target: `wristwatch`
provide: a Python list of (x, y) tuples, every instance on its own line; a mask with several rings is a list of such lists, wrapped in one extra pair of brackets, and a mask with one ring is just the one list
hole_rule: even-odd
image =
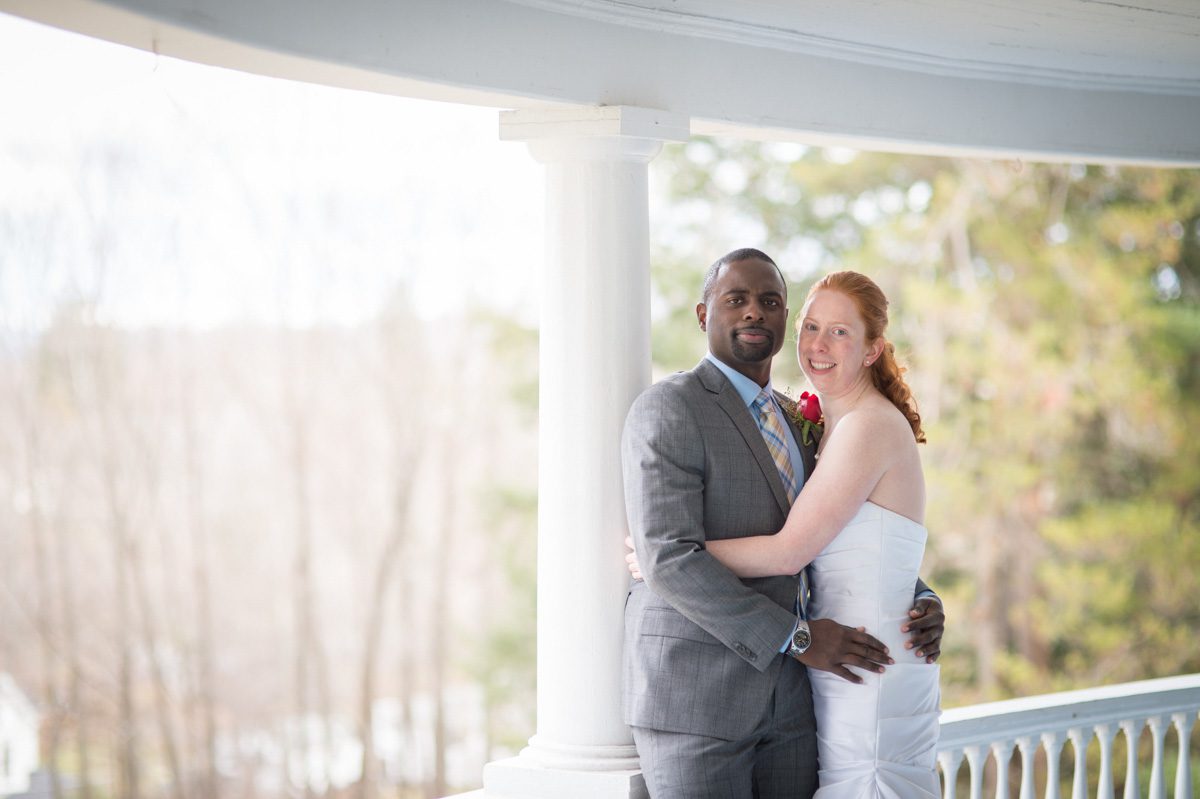
[(810, 646), (812, 641), (810, 628), (808, 622), (804, 620), (798, 620), (796, 628), (792, 635), (787, 654), (792, 657), (798, 657), (804, 654)]

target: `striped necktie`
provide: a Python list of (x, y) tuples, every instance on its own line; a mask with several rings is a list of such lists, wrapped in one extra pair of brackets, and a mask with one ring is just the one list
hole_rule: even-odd
[[(789, 502), (794, 502), (799, 490), (786, 441), (785, 433), (775, 405), (765, 388), (752, 402), (758, 413), (758, 426), (778, 470)], [(796, 609), (801, 618), (807, 618), (807, 607), (809, 595), (809, 574), (807, 567), (800, 572), (797, 586)]]
[(799, 489), (789, 454), (786, 435), (776, 407), (770, 396), (765, 389), (752, 402), (757, 411), (758, 426), (778, 470), (789, 502), (795, 501)]

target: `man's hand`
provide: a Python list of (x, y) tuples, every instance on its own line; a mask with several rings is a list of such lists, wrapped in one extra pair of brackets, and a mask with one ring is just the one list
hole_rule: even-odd
[(630, 551), (625, 557), (627, 568), (630, 572), (633, 579), (637, 580), (644, 579), (640, 571), (640, 567), (631, 537), (627, 536), (624, 540), (625, 545)]
[(871, 672), (883, 672), (883, 664), (895, 663), (887, 654), (887, 649), (880, 641), (865, 633), (865, 628), (852, 628), (844, 626), (830, 619), (816, 619), (809, 622), (812, 642), (805, 654), (797, 658), (808, 667), (831, 672), (853, 683), (863, 683), (862, 678), (850, 671), (846, 666), (854, 666)]
[(925, 658), (926, 663), (933, 664), (940, 655), (940, 644), (944, 633), (945, 621), (944, 609), (940, 600), (930, 597), (925, 597), (916, 601), (909, 613), (910, 620), (901, 626), (901, 632), (911, 633), (910, 640), (904, 644), (906, 649), (916, 649), (916, 656)]

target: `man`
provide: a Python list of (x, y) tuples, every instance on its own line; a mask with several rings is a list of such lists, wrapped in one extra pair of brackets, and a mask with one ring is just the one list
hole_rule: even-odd
[[(871, 636), (828, 620), (804, 620), (805, 576), (740, 580), (705, 552), (705, 539), (760, 535), (781, 529), (795, 494), (815, 466), (815, 444), (804, 446), (785, 409), (791, 404), (770, 389), (770, 364), (787, 337), (786, 281), (772, 260), (757, 249), (730, 252), (710, 268), (696, 315), (710, 352), (694, 370), (667, 378), (641, 394), (629, 412), (623, 437), (622, 454), (628, 521), (644, 580), (632, 584), (625, 611), (624, 697), (626, 723), (631, 725), (652, 799), (811, 797), (817, 786), (815, 723), (807, 667), (829, 670), (857, 682), (847, 665), (878, 671), (890, 661), (881, 643)], [(913, 644), (930, 659), (937, 658), (945, 619), (939, 602), (920, 581), (910, 626)]]

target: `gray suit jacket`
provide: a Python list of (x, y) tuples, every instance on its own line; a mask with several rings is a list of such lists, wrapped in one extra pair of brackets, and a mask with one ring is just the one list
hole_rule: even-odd
[[(794, 576), (740, 580), (707, 553), (705, 539), (768, 534), (782, 528), (789, 507), (783, 484), (752, 414), (728, 380), (713, 364), (703, 360), (694, 370), (669, 377), (648, 389), (634, 403), (627, 418), (621, 447), (628, 522), (645, 580), (633, 582), (626, 605), (623, 674), (624, 716), (628, 725), (735, 740), (747, 736), (761, 718), (777, 684), (784, 656), (778, 652), (794, 626), (799, 579)], [(779, 690), (810, 692), (805, 669), (788, 668), (790, 685), (779, 685)], [(801, 446), (806, 476), (814, 469), (814, 446)]]

